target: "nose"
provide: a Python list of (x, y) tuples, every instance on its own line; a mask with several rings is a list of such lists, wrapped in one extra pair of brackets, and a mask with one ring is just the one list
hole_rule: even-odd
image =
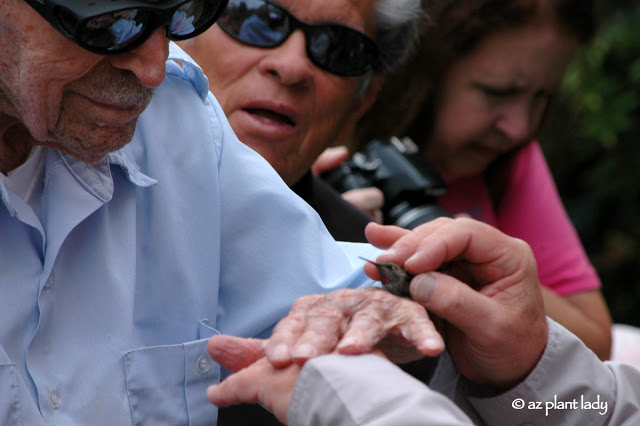
[(160, 27), (140, 46), (133, 51), (122, 54), (109, 57), (109, 60), (114, 67), (128, 70), (134, 73), (143, 85), (150, 88), (154, 88), (160, 85), (165, 77), (165, 63), (168, 57), (168, 45), (169, 41), (166, 37), (164, 27)]
[(282, 84), (288, 86), (296, 86), (305, 87), (311, 84), (313, 72), (313, 65), (310, 61), (306, 53), (305, 34), (300, 30), (295, 30), (284, 43), (276, 48), (266, 50), (266, 54), (259, 64), (259, 68), (261, 72), (269, 74), (276, 78)]
[(533, 136), (534, 131), (536, 130), (540, 119), (529, 107), (523, 103), (517, 103), (505, 107), (501, 112), (495, 126), (514, 146), (526, 141)]

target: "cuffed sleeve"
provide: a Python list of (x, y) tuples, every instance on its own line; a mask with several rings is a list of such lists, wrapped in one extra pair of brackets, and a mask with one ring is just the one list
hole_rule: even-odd
[(544, 353), (537, 366), (524, 381), (510, 391), (491, 397), (468, 396), (468, 401), (485, 424), (541, 425), (552, 424), (611, 425), (632, 424), (640, 424), (640, 414), (638, 408), (640, 401), (640, 371), (628, 365), (612, 362), (603, 362), (576, 337), (554, 321), (549, 320), (549, 340)]

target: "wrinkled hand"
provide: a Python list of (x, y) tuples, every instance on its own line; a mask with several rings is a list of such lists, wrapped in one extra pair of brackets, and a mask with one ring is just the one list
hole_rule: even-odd
[[(445, 320), (444, 331), (447, 347), (459, 371), (471, 381), (504, 389), (522, 380), (534, 367), (545, 348), (547, 339), (547, 325), (535, 260), (530, 248), (525, 242), (510, 237), (490, 226), (468, 218), (440, 218), (422, 225), (411, 232), (400, 228), (370, 224), (366, 230), (367, 237), (375, 246), (391, 249), (377, 258), (378, 262), (392, 261), (416, 276), (411, 282), (410, 291), (413, 299), (425, 306), (429, 312)], [(376, 266), (367, 264), (364, 271), (371, 277), (377, 277)]]
[[(207, 397), (215, 406), (222, 407), (243, 403), (260, 403), (277, 417), (279, 421), (286, 424), (287, 412), (296, 381), (301, 371), (302, 367), (295, 363), (291, 363), (287, 367), (277, 368), (264, 357), (264, 350), (268, 341), (257, 339), (249, 339), (224, 335), (212, 337), (208, 343), (208, 351), (211, 357), (222, 366), (234, 372), (218, 385), (211, 385), (207, 391)], [(379, 351), (373, 351), (378, 355), (383, 356)]]
[(210, 386), (207, 390), (207, 397), (215, 406), (222, 407), (243, 403), (260, 403), (277, 417), (280, 422), (286, 423), (287, 411), (295, 383), (302, 367), (294, 363), (284, 368), (275, 368), (264, 356), (265, 341), (258, 339), (248, 339), (223, 335), (212, 337), (208, 343), (208, 351), (211, 357), (222, 366), (235, 373), (230, 376), (219, 384)]
[(408, 299), (395, 296), (383, 290), (372, 288), (358, 290), (348, 289), (339, 290), (323, 295), (311, 295), (300, 298), (293, 305), (288, 315), (277, 324), (265, 349), (267, 358), (277, 367), (283, 367), (293, 362), (303, 365), (309, 358), (332, 352), (336, 348), (341, 354), (355, 354), (371, 352), (376, 347), (382, 350), (392, 361), (397, 363), (413, 361), (425, 355), (434, 357), (444, 349), (444, 344), (440, 335), (429, 318), (424, 307)]

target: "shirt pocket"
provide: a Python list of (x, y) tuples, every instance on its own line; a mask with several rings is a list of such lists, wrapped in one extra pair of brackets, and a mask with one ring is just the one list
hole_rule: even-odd
[(139, 348), (126, 353), (124, 357), (124, 365), (128, 398), (134, 425), (215, 425), (217, 420), (217, 408), (210, 403), (206, 397), (206, 390), (209, 385), (218, 383), (220, 379), (220, 366), (211, 359), (206, 350), (208, 338), (220, 332), (206, 325), (206, 321), (200, 321), (198, 329), (199, 340), (180, 344)]

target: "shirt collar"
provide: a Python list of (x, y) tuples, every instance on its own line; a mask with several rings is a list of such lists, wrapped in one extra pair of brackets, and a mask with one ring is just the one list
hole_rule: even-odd
[[(143, 173), (134, 159), (126, 151), (126, 147), (109, 154), (101, 160), (93, 164), (89, 164), (56, 150), (50, 149), (46, 157), (50, 157), (47, 161), (55, 161), (51, 156), (59, 158), (66, 167), (84, 187), (87, 191), (91, 193), (97, 198), (105, 202), (111, 199), (113, 192), (113, 181), (110, 169), (110, 165), (117, 165), (121, 167), (129, 181), (133, 184), (140, 187), (147, 187), (157, 184), (156, 180)], [(0, 198), (11, 215), (15, 215), (15, 207), (12, 201), (11, 193), (7, 190), (4, 184), (0, 181)]]
[[(185, 52), (177, 45), (173, 42), (170, 42), (169, 49), (169, 55), (167, 63), (167, 72), (169, 73), (184, 74), (203, 101), (207, 98), (209, 91), (209, 83), (207, 78), (201, 67)], [(183, 70), (179, 70), (173, 67), (179, 67)]]
[(157, 184), (156, 180), (143, 173), (134, 158), (128, 154), (125, 147), (117, 151), (110, 153), (103, 159), (93, 164), (88, 164), (79, 160), (67, 154), (59, 153), (62, 157), (68, 168), (74, 175), (85, 187), (90, 192), (99, 199), (105, 202), (110, 200), (114, 190), (110, 166), (117, 165), (121, 167), (129, 181), (133, 184), (140, 187), (147, 187)]

